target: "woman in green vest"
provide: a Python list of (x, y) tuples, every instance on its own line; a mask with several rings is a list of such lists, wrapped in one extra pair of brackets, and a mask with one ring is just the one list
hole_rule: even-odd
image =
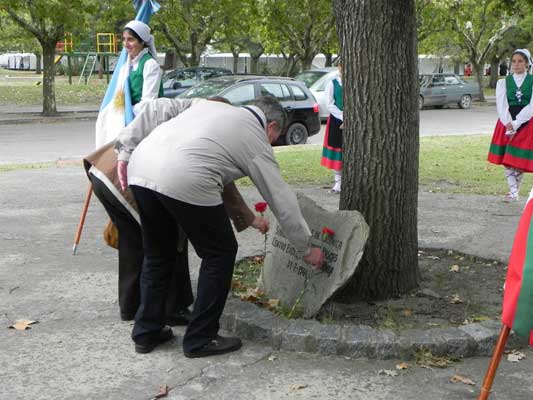
[(134, 115), (138, 115), (147, 102), (162, 96), (163, 90), (161, 80), (161, 69), (157, 60), (157, 55), (154, 43), (154, 39), (150, 32), (150, 27), (141, 21), (133, 20), (126, 25), (123, 34), (123, 45), (128, 53), (128, 62), (125, 64), (130, 66), (128, 82), (130, 89)]
[(328, 83), (325, 88), (325, 95), (327, 108), (330, 113), (327, 122), (321, 161), (321, 165), (334, 171), (334, 184), (329, 193), (339, 194), (341, 190), (342, 160), (342, 144), (343, 104), (342, 69), (342, 62), (338, 58), (337, 63), (339, 71), (338, 76)]
[(533, 115), (532, 105), (530, 105), (533, 91), (533, 76), (527, 73), (532, 62), (530, 52), (526, 49), (516, 49), (512, 55), (511, 62), (512, 74), (498, 81), (496, 89), (496, 99), (499, 118), (496, 125), (489, 151), (488, 162), (505, 166), (505, 176), (510, 190), (505, 196), (504, 201), (509, 202), (518, 201), (520, 186), (522, 182), (524, 172), (533, 172), (533, 124), (529, 122)]

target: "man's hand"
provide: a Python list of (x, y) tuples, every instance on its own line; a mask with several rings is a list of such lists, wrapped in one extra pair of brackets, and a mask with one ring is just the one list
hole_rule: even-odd
[(269, 223), (268, 219), (264, 218), (265, 217), (256, 216), (252, 222), (251, 226), (256, 229), (260, 231), (262, 234), (266, 234), (268, 231), (270, 227), (270, 223)]
[(118, 161), (117, 164), (117, 172), (120, 184), (122, 191), (126, 191), (128, 184), (127, 172), (128, 162), (124, 161)]
[(311, 247), (311, 251), (308, 255), (303, 257), (304, 261), (305, 261), (310, 264), (311, 264), (317, 268), (320, 268), (324, 262), (325, 257), (324, 254), (320, 248), (315, 247)]

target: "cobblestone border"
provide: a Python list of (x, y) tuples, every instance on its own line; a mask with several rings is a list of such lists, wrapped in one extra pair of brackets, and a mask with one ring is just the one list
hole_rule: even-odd
[[(475, 356), (490, 356), (501, 329), (501, 322), (493, 320), (450, 328), (413, 329), (396, 332), (389, 330), (380, 330), (364, 325), (323, 324), (314, 320), (288, 320), (250, 303), (234, 298), (229, 298), (221, 321), (221, 327), (245, 339), (270, 343), (273, 349), (279, 350), (347, 356), (353, 358), (386, 359), (413, 359), (419, 350), (429, 350), (434, 356), (448, 356), (460, 358)], [(526, 343), (512, 335), (509, 346), (520, 346)]]

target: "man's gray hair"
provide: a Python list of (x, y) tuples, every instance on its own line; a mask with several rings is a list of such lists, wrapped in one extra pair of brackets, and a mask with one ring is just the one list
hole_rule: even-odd
[(284, 131), (287, 120), (287, 116), (285, 111), (283, 107), (277, 99), (272, 96), (267, 95), (259, 97), (251, 103), (253, 105), (261, 109), (266, 116), (267, 122), (276, 121), (277, 125), (279, 126), (280, 132)]

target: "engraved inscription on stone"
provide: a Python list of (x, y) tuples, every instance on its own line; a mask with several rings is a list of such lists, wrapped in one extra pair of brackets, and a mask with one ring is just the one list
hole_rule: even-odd
[[(285, 236), (279, 224), (276, 223), (271, 231), (270, 244), (260, 279), (260, 283), (270, 298), (279, 298), (283, 307), (290, 309), (296, 302), (304, 311), (304, 316), (309, 317), (315, 315), (321, 307), (338, 289), (342, 287), (353, 274), (362, 256), (364, 247), (368, 236), (368, 227), (361, 214), (356, 211), (339, 211), (329, 212), (304, 195), (298, 193), (298, 198), (303, 215), (311, 230), (312, 235), (311, 242), (313, 246), (319, 247), (324, 251), (326, 263), (321, 270), (317, 270), (303, 261), (301, 255)], [(322, 231), (325, 226), (336, 233), (332, 236), (323, 236)]]

